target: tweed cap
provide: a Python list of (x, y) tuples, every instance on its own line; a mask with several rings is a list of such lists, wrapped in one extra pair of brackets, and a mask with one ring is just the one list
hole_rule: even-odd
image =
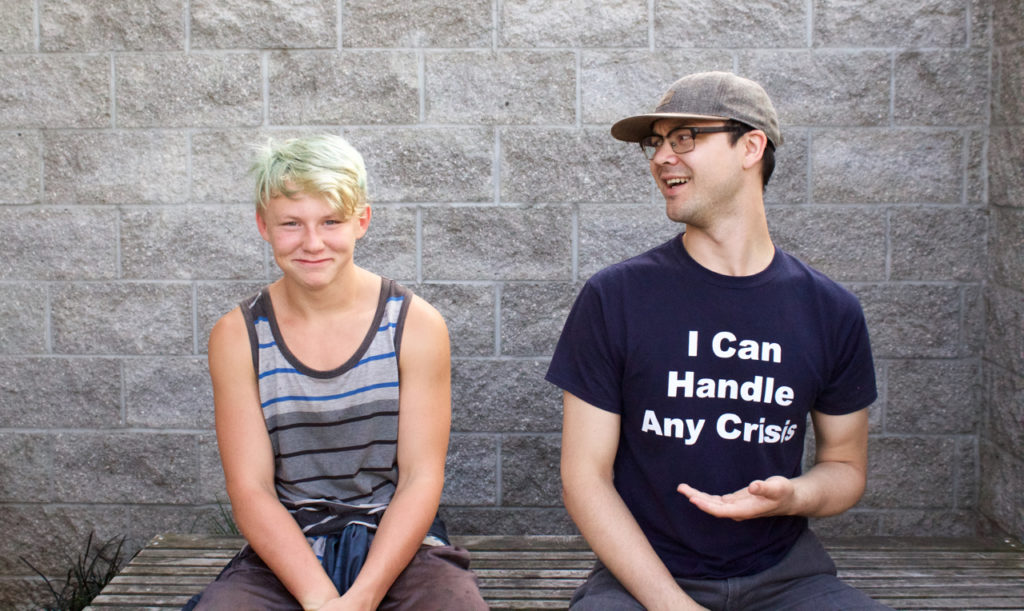
[(774, 106), (763, 88), (754, 81), (726, 72), (704, 72), (686, 76), (673, 83), (664, 95), (653, 113), (629, 117), (616, 122), (611, 129), (611, 134), (617, 139), (630, 142), (637, 142), (651, 134), (653, 124), (661, 119), (734, 120), (764, 131), (775, 148), (782, 144), (783, 140)]

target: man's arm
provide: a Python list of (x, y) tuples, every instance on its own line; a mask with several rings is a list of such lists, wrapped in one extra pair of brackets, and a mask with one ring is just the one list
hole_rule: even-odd
[(561, 467), (564, 502), (570, 516), (601, 561), (634, 597), (650, 610), (701, 609), (676, 583), (666, 567), (654, 550), (613, 485), (613, 466), (620, 435), (620, 416), (600, 409), (565, 391), (563, 398), (564, 408)]
[(324, 609), (357, 608), (375, 609), (400, 573), (404, 570), (419, 548), (437, 512), (444, 483), (444, 470), (450, 430), (450, 353), (447, 329), (441, 315), (421, 298), (414, 297), (406, 317), (400, 352), (399, 426), (397, 455), (399, 479), (396, 490), (373, 539), (366, 561), (353, 585), (340, 601), (346, 604)]
[(862, 496), (866, 483), (868, 426), (868, 408), (850, 414), (834, 416), (812, 411), (811, 415), (815, 431), (816, 450), (815, 465), (801, 476), (792, 479), (776, 476), (753, 482), (745, 488), (726, 495), (711, 495), (697, 490), (684, 483), (679, 485), (678, 490), (700, 509), (714, 516), (739, 520), (778, 515), (798, 515), (810, 517), (821, 517), (839, 514), (853, 506)]
[(236, 522), (252, 548), (305, 609), (318, 609), (329, 600), (338, 597), (338, 592), (320, 564), (296, 522), (279, 501), (274, 486), (274, 465), (272, 448), (260, 405), (257, 383), (253, 369), (248, 335), (241, 310), (237, 308), (217, 322), (211, 333), (208, 353), (210, 374), (213, 387), (217, 438), (229, 496)]

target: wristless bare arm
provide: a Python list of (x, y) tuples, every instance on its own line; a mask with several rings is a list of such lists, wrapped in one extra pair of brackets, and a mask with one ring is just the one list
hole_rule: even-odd
[(209, 368), (213, 386), (217, 436), (229, 496), (237, 525), (253, 549), (305, 609), (318, 609), (329, 600), (338, 596), (338, 592), (320, 564), (297, 524), (278, 499), (274, 487), (274, 463), (272, 449), (260, 405), (256, 378), (253, 370), (247, 330), (240, 310), (235, 309), (220, 320), (212, 330), (209, 343)]
[(375, 609), (418, 550), (437, 512), (444, 483), (444, 469), (450, 430), (450, 358), (448, 333), (444, 321), (434, 308), (419, 298), (414, 298), (406, 318), (400, 353), (400, 391), (398, 444), (397, 455), (399, 478), (397, 488), (373, 539), (366, 562), (352, 587), (342, 598), (346, 605), (337, 607)]
[(620, 435), (620, 416), (600, 409), (567, 392), (563, 395), (564, 413), (561, 468), (565, 506), (577, 526), (601, 561), (633, 596), (651, 611), (701, 609), (677, 584), (646, 538), (613, 484), (613, 465)]
[(695, 489), (683, 482), (679, 487), (679, 492), (687, 496), (693, 504), (711, 515), (738, 520), (780, 515), (798, 515), (810, 517), (821, 517), (839, 514), (853, 506), (860, 498), (866, 485), (868, 422), (868, 409), (863, 409), (851, 414), (832, 416), (812, 411), (816, 446), (815, 465), (801, 476), (791, 479), (779, 476), (751, 482), (747, 487), (725, 495), (712, 495)]

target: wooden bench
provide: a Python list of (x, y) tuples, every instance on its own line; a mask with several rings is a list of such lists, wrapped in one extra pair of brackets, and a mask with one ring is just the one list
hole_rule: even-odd
[[(1024, 609), (1024, 544), (998, 539), (860, 537), (825, 539), (825, 543), (837, 564), (840, 577), (873, 597), (897, 609)], [(472, 566), (479, 579), (482, 593), (493, 609), (564, 609), (573, 590), (586, 577), (595, 557), (580, 536), (464, 536), (455, 538), (455, 543), (472, 550)], [(238, 537), (164, 534), (153, 538), (87, 608), (96, 611), (178, 608), (214, 578), (244, 542)]]

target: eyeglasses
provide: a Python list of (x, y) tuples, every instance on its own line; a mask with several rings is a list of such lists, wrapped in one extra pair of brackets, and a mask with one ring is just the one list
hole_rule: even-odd
[(651, 161), (667, 137), (673, 152), (678, 155), (692, 151), (695, 146), (695, 135), (705, 133), (737, 132), (741, 130), (741, 126), (733, 125), (724, 126), (698, 127), (680, 127), (673, 130), (665, 137), (653, 134), (640, 140), (639, 144), (645, 157)]

